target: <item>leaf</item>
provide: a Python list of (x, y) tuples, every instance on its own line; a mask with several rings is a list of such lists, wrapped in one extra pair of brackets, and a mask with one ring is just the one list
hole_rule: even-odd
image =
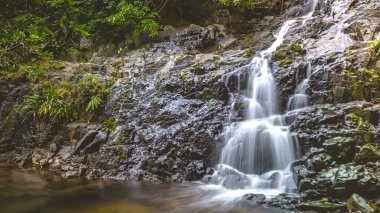
[(96, 109), (100, 107), (101, 103), (101, 98), (98, 96), (93, 96), (89, 102), (86, 108), (86, 112), (90, 111), (94, 111)]

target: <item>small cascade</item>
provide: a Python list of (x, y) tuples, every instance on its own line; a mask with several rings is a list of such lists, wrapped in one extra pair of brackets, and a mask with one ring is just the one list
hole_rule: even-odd
[[(306, 78), (302, 80), (300, 84), (297, 85), (295, 92), (295, 94), (291, 97), (290, 98), (287, 107), (288, 111), (303, 108), (309, 105), (309, 97), (306, 92), (307, 89), (309, 84), (310, 79), (312, 72), (312, 66), (310, 62), (308, 62), (307, 69)], [(298, 83), (298, 74), (297, 77), (296, 82)]]
[[(237, 119), (233, 119), (236, 114), (234, 107), (237, 103), (237, 96), (231, 94), (231, 110), (227, 120), (230, 122), (226, 125), (224, 134), (225, 144), (221, 152), (219, 163), (216, 167), (215, 173), (207, 180), (210, 186), (219, 186), (224, 188), (228, 191), (234, 190), (234, 195), (236, 192), (249, 193), (257, 193), (264, 194), (269, 197), (277, 195), (290, 189), (295, 189), (294, 182), (290, 170), (290, 165), (296, 158), (296, 143), (291, 134), (288, 126), (286, 126), (284, 116), (280, 114), (278, 103), (277, 89), (270, 65), (272, 53), (282, 44), (285, 36), (293, 26), (302, 23), (311, 18), (318, 0), (312, 0), (312, 11), (301, 17), (286, 21), (281, 27), (275, 36), (276, 40), (269, 48), (261, 52), (253, 58), (249, 66), (249, 73), (247, 90), (241, 91), (245, 105), (245, 120), (236, 122)], [(298, 85), (296, 93), (291, 104), (291, 108), (299, 108), (307, 105), (308, 99), (306, 94), (306, 90), (311, 73), (311, 64), (309, 64), (307, 77)]]

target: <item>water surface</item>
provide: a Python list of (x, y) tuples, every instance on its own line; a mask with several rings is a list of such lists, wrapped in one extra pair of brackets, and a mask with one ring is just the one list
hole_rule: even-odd
[(18, 212), (37, 212), (72, 213), (81, 212), (102, 213), (106, 212), (117, 213), (136, 213), (163, 212), (242, 212), (273, 213), (286, 212), (281, 210), (265, 208), (258, 206), (252, 205), (230, 192), (230, 194), (223, 194), (223, 189), (218, 188), (212, 189), (200, 183), (168, 184), (151, 184), (139, 182), (131, 182), (112, 180), (105, 180), (91, 181), (80, 179), (73, 179), (67, 180), (56, 174), (49, 172), (20, 169), (16, 169), (4, 164), (0, 164), (0, 200), (1, 212), (7, 213)]

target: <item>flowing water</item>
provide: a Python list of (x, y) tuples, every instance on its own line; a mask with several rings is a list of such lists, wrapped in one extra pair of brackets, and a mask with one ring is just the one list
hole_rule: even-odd
[(296, 88), (295, 93), (292, 97), (290, 97), (287, 108), (289, 111), (297, 109), (303, 108), (309, 105), (309, 97), (307, 94), (307, 89), (309, 84), (310, 78), (312, 74), (312, 66), (310, 62), (308, 62), (306, 77), (306, 78), (301, 81), (301, 83), (298, 84), (299, 81), (298, 75), (297, 74), (296, 81), (296, 82), (298, 85)]
[[(250, 72), (247, 91), (242, 92), (244, 101), (246, 106), (245, 111), (245, 119), (242, 121), (234, 122), (233, 116), (237, 113), (232, 110), (229, 116), (231, 122), (225, 127), (225, 144), (221, 152), (219, 163), (216, 167), (216, 171), (213, 176), (209, 178), (210, 187), (220, 187), (225, 189), (226, 198), (236, 198), (248, 193), (263, 194), (270, 198), (284, 192), (296, 191), (290, 170), (290, 165), (295, 159), (296, 147), (296, 143), (284, 121), (284, 117), (280, 113), (278, 105), (278, 100), (276, 84), (271, 71), (270, 62), (272, 53), (283, 43), (284, 38), (291, 28), (296, 25), (305, 24), (307, 20), (311, 19), (317, 4), (317, 0), (312, 0), (311, 10), (304, 16), (291, 20), (286, 21), (281, 27), (275, 36), (276, 40), (269, 48), (261, 52), (253, 58), (249, 66)], [(291, 99), (288, 105), (290, 110), (305, 107), (308, 103), (308, 98), (306, 92), (309, 79), (311, 75), (311, 64), (309, 63), (307, 76), (298, 86), (295, 94)], [(231, 95), (231, 109), (233, 109), (237, 100), (236, 96)]]

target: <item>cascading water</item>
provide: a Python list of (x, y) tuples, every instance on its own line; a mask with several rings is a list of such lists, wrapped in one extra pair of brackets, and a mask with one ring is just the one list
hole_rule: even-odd
[[(220, 161), (216, 168), (216, 171), (209, 182), (237, 191), (241, 190), (256, 193), (266, 194), (267, 196), (276, 195), (285, 191), (293, 183), (292, 176), (289, 169), (290, 164), (295, 160), (295, 143), (287, 126), (278, 108), (277, 93), (274, 79), (269, 65), (272, 53), (282, 44), (285, 36), (289, 30), (296, 24), (300, 22), (304, 24), (306, 20), (311, 18), (317, 4), (317, 0), (312, 0), (312, 10), (306, 15), (296, 19), (286, 21), (277, 33), (275, 42), (268, 48), (253, 58), (249, 67), (250, 71), (250, 75), (248, 83), (248, 89), (244, 96), (244, 102), (246, 103), (245, 120), (240, 122), (232, 122), (227, 125), (225, 133), (225, 144), (221, 152)], [(311, 67), (309, 67), (307, 76), (298, 87), (290, 108), (299, 108), (307, 105), (306, 87), (311, 73)], [(232, 100), (231, 109), (236, 105), (235, 100)], [(230, 119), (235, 112), (231, 110)]]
[[(306, 92), (307, 88), (308, 87), (310, 78), (312, 74), (312, 69), (311, 64), (312, 63), (308, 62), (306, 77), (305, 80), (304, 78), (300, 84), (299, 83), (295, 91), (295, 94), (291, 97), (290, 97), (287, 108), (289, 111), (306, 107), (309, 103), (309, 97)], [(297, 78), (296, 82), (298, 82), (298, 75)]]

